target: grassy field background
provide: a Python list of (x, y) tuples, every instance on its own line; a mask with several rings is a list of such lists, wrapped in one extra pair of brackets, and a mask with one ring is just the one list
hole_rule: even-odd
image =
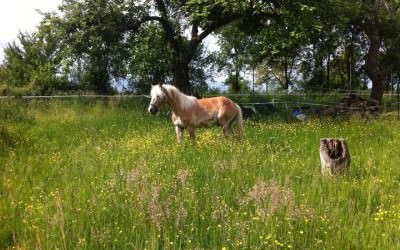
[[(174, 128), (166, 115), (152, 117), (146, 113), (146, 107), (135, 100), (124, 99), (108, 100), (1, 100), (0, 107), (0, 249), (319, 249), (400, 249), (400, 121), (386, 113), (375, 120), (339, 120), (311, 118), (305, 123), (275, 114), (258, 120), (247, 121), (245, 125), (245, 139), (240, 142), (225, 141), (219, 128), (198, 130), (198, 143), (184, 142), (177, 145)], [(338, 137), (347, 139), (352, 159), (349, 176), (342, 178), (323, 178), (320, 173), (319, 138)]]

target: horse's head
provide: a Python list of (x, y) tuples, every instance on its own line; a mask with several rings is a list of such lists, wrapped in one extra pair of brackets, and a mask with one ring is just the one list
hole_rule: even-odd
[(167, 102), (167, 96), (166, 91), (162, 85), (160, 84), (158, 85), (153, 85), (151, 90), (150, 95), (151, 100), (148, 108), (148, 112), (154, 115), (155, 114), (159, 111), (159, 107)]

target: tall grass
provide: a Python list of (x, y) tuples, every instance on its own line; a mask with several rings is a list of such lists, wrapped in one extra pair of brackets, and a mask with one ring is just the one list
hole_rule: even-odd
[[(150, 117), (143, 106), (128, 100), (116, 101), (97, 100), (93, 101), (68, 100), (58, 101), (15, 101), (1, 103), (0, 110), (0, 249), (259, 249), (282, 248), (307, 249), (400, 249), (400, 174), (399, 170), (400, 124), (396, 119), (384, 116), (372, 121), (357, 120), (347, 121), (312, 119), (304, 123), (275, 116), (257, 121), (247, 121), (245, 128), (245, 139), (240, 142), (226, 141), (218, 128), (199, 130), (197, 144), (186, 141), (177, 145), (172, 124), (167, 116)], [(323, 137), (341, 137), (347, 140), (353, 158), (349, 176), (341, 178), (321, 178), (318, 140)]]

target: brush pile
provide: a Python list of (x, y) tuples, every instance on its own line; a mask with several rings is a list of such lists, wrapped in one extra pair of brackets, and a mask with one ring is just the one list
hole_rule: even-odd
[(353, 94), (349, 94), (341, 99), (339, 103), (333, 107), (326, 108), (320, 112), (324, 115), (335, 116), (356, 116), (361, 115), (361, 117), (369, 119), (373, 118), (377, 116), (379, 112), (379, 102), (375, 100), (362, 97), (358, 95)]

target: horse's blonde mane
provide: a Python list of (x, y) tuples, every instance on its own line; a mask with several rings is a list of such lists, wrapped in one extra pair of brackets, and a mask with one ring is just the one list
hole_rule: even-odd
[[(163, 84), (162, 87), (168, 92), (168, 96), (174, 100), (178, 102), (178, 104), (182, 109), (184, 111), (189, 109), (193, 107), (196, 103), (197, 98), (193, 96), (190, 96), (186, 95), (178, 90), (175, 86), (168, 84)], [(151, 96), (158, 95), (164, 95), (163, 91), (162, 90), (159, 85), (154, 85), (151, 91)]]

